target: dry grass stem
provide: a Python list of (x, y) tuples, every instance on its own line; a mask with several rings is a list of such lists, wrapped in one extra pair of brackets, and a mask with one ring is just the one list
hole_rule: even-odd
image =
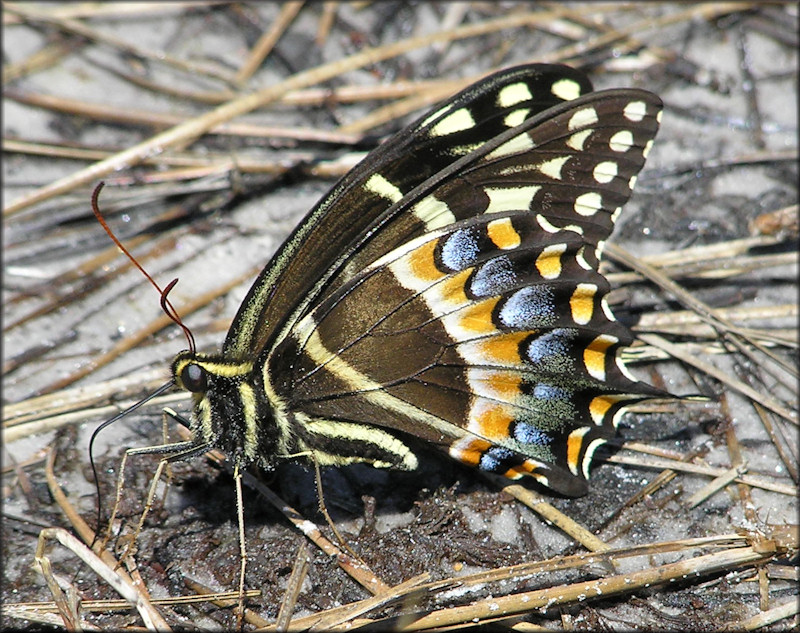
[(233, 79), (234, 83), (238, 85), (243, 85), (263, 63), (281, 36), (298, 14), (304, 3), (303, 1), (292, 0), (284, 3), (276, 20), (257, 42)]
[(159, 153), (170, 147), (182, 146), (224, 122), (275, 101), (287, 92), (311, 86), (353, 69), (394, 57), (406, 52), (427, 46), (438, 41), (448, 41), (471, 37), (507, 28), (546, 21), (551, 16), (542, 13), (498, 19), (437, 34), (410, 39), (375, 49), (366, 49), (345, 59), (297, 74), (278, 85), (265, 88), (253, 94), (242, 96), (217, 108), (210, 112), (178, 125), (114, 156), (41, 188), (34, 193), (11, 202), (3, 211), (4, 216), (13, 215), (31, 206), (78, 187), (88, 185), (115, 170), (132, 166), (154, 153)]

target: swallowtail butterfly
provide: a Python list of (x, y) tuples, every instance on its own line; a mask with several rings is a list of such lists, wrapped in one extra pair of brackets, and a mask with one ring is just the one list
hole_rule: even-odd
[(193, 440), (168, 446), (182, 458), (220, 447), (240, 469), (252, 463), (270, 469), (281, 458), (306, 453), (321, 465), (359, 462), (413, 471), (419, 461), (407, 438), (416, 437), (446, 452), (460, 462), (514, 479), (528, 475), (556, 492), (573, 495), (585, 493), (589, 462), (595, 449), (615, 433), (615, 424), (627, 405), (666, 394), (631, 377), (616, 355), (633, 338), (614, 317), (604, 299), (610, 286), (598, 270), (599, 252), (632, 188), (657, 131), (662, 103), (656, 95), (635, 88), (594, 92), (585, 75), (566, 66), (536, 64), (511, 68), (487, 77), (439, 105), (370, 153), (309, 213), (263, 269), (237, 313), (220, 353), (180, 352), (172, 363), (173, 382), (194, 394)]

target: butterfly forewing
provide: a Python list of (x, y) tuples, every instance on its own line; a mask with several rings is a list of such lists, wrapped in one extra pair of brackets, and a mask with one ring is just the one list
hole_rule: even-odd
[(281, 247), (253, 285), (232, 324), (224, 345), (224, 353), (245, 358), (262, 350), (269, 339), (305, 310), (311, 299), (337, 270), (358, 271), (370, 261), (360, 256), (357, 247), (360, 236), (371, 231), (387, 209), (415, 187), (446, 168), (460, 157), (524, 120), (563, 102), (591, 91), (592, 85), (582, 72), (560, 65), (538, 64), (508, 69), (490, 76), (464, 90), (430, 113), (423, 116), (373, 151), (341, 180), (311, 211)]

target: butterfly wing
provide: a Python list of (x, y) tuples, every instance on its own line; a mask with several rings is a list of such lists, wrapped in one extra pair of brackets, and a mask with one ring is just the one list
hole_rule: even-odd
[[(251, 288), (231, 326), (223, 348), (225, 357), (243, 359), (257, 354), (284, 329), (294, 323), (326, 288), (334, 287), (372, 261), (374, 250), (359, 252), (362, 236), (374, 233), (381, 217), (403, 195), (478, 147), (527, 118), (592, 90), (591, 82), (580, 72), (562, 65), (534, 64), (502, 70), (469, 87), (432, 112), (423, 116), (373, 151), (358, 165), (341, 179), (306, 217), (273, 257)], [(387, 193), (380, 178), (392, 184), (393, 190)], [(338, 280), (333, 284), (331, 278), (338, 273)]]
[(348, 256), (359, 265), (333, 269), (328, 287), (317, 292), (313, 307), (288, 327), (267, 354), (266, 365), (272, 389), (301, 444), (324, 462), (366, 461), (413, 468), (414, 456), (393, 430), (409, 433), (441, 447), (462, 462), (514, 478), (527, 475), (564, 494), (585, 493), (589, 462), (596, 447), (614, 433), (617, 418), (632, 402), (664, 394), (630, 376), (618, 360), (616, 350), (632, 341), (629, 332), (615, 320), (604, 300), (609, 285), (599, 273), (597, 253), (629, 195), (657, 129), (661, 103), (651, 92), (618, 90), (590, 94), (540, 112), (457, 158), (408, 191), (377, 170), (360, 186), (386, 199), (388, 206), (376, 222), (378, 229), (359, 237)]

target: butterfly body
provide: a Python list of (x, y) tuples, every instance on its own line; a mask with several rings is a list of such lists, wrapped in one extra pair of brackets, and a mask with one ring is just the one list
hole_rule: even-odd
[(609, 285), (597, 269), (599, 252), (631, 190), (657, 129), (661, 103), (654, 94), (635, 89), (594, 92), (583, 74), (564, 66), (532, 65), (504, 70), (472, 86), (413, 123), (367, 156), (309, 213), (256, 280), (237, 314), (219, 356), (182, 352), (172, 364), (175, 382), (195, 395), (193, 434), (198, 447), (221, 447), (240, 467), (253, 463), (269, 468), (279, 459), (305, 453), (321, 464), (367, 463), (413, 471), (418, 459), (404, 437), (412, 436), (444, 450), (461, 462), (513, 478), (529, 476), (561, 493), (585, 493), (589, 462), (596, 447), (610, 437), (626, 405), (665, 394), (629, 376), (616, 353), (633, 339), (604, 303)]

